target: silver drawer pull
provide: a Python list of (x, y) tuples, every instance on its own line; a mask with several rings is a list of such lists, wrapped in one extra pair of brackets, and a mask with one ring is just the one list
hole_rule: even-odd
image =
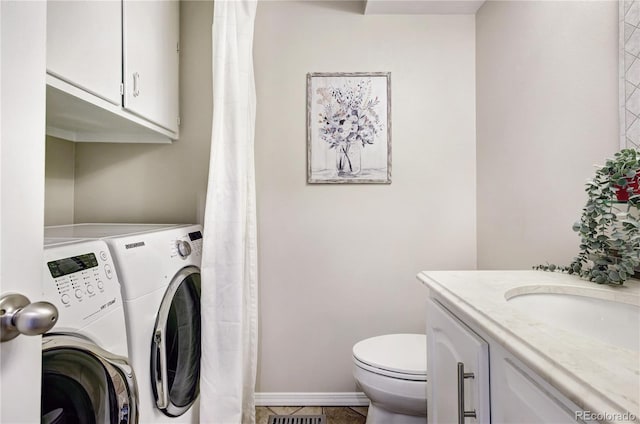
[(465, 411), (464, 398), (464, 380), (468, 378), (475, 378), (474, 373), (464, 373), (464, 365), (462, 362), (458, 362), (457, 365), (458, 399), (458, 424), (465, 424), (465, 418), (476, 418), (476, 413), (475, 409), (471, 411)]

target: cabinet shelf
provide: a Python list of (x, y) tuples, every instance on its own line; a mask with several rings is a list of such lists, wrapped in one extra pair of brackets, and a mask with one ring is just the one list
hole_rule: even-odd
[(136, 116), (109, 102), (74, 86), (51, 75), (47, 75), (46, 106), (46, 131), (48, 135), (76, 142), (115, 142), (138, 143), (170, 143), (177, 138), (176, 134)]

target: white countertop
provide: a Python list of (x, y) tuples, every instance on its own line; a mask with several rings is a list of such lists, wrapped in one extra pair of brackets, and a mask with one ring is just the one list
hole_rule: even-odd
[[(585, 289), (604, 299), (636, 304), (640, 298), (640, 280), (627, 281), (624, 286), (612, 286), (598, 285), (567, 274), (538, 271), (424, 271), (417, 276), (432, 292), (450, 304), (455, 313), (461, 312), (464, 320), (471, 326), (481, 330), (512, 353), (547, 382), (584, 410), (604, 414), (633, 414), (636, 422), (640, 422), (640, 356), (638, 352), (610, 345), (598, 340), (587, 338), (538, 321), (507, 302), (505, 292), (515, 293), (527, 285), (527, 292), (538, 289), (545, 291), (545, 286), (553, 286), (556, 293), (562, 292), (562, 287), (566, 287), (567, 293), (577, 293)], [(617, 423), (614, 419), (606, 422)]]

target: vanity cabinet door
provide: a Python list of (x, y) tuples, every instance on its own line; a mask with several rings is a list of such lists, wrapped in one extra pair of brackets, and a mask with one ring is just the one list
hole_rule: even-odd
[(179, 50), (179, 3), (175, 0), (123, 0), (124, 46), (123, 80), (124, 84), (124, 108), (129, 111), (171, 131), (178, 133)]
[(47, 73), (119, 107), (122, 102), (120, 89), (122, 80), (122, 14), (120, 1), (79, 1), (48, 1), (47, 6)]
[(583, 423), (584, 412), (547, 383), (524, 366), (519, 360), (499, 346), (492, 344), (491, 367), (491, 388), (492, 422), (502, 424), (516, 423), (529, 424), (542, 424)]
[[(489, 359), (488, 344), (441, 305), (432, 299), (428, 299), (427, 310), (427, 376), (428, 406), (428, 423), (438, 424), (459, 423), (459, 386), (464, 394), (464, 411), (475, 411), (476, 418), (463, 418), (466, 423), (490, 423), (489, 384)], [(473, 378), (465, 378), (460, 382), (458, 376), (459, 363), (463, 363), (464, 373), (473, 374)]]

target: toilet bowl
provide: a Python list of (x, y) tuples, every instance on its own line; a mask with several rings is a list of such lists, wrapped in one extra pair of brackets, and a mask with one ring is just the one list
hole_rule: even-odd
[(422, 334), (392, 334), (370, 338), (359, 342), (353, 346), (353, 376), (370, 401), (366, 424), (422, 424), (426, 422), (427, 411), (426, 336)]

